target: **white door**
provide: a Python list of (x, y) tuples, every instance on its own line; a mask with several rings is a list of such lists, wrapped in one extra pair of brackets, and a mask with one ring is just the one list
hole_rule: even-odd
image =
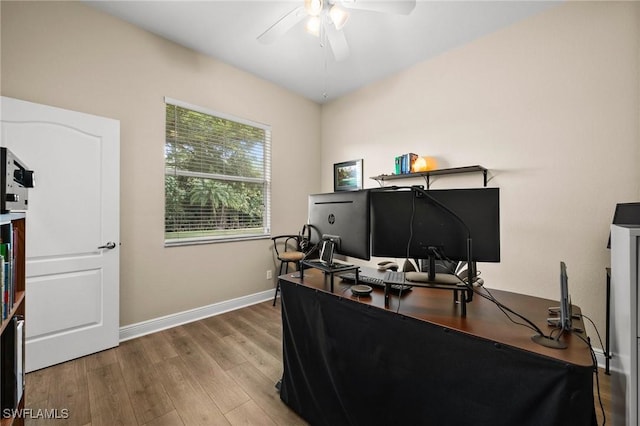
[(29, 190), (26, 239), (26, 371), (32, 371), (118, 345), (119, 329), (119, 121), (33, 103), (2, 97), (1, 104), (2, 131), (0, 145), (8, 147), (29, 169), (34, 170), (35, 187)]

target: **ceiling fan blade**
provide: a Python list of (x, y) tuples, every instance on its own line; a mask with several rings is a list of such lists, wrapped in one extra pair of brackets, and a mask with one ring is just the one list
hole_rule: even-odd
[(261, 43), (268, 44), (273, 43), (274, 41), (282, 36), (299, 22), (307, 16), (304, 7), (300, 6), (289, 12), (277, 21), (257, 38)]
[(416, 6), (416, 0), (398, 0), (394, 1), (390, 0), (385, 1), (357, 0), (343, 0), (342, 3), (346, 8), (372, 11), (386, 13), (406, 15), (410, 14)]
[(324, 27), (328, 41), (336, 61), (339, 62), (345, 59), (349, 56), (349, 47), (344, 34), (343, 30), (337, 30), (334, 25), (330, 23), (326, 23)]

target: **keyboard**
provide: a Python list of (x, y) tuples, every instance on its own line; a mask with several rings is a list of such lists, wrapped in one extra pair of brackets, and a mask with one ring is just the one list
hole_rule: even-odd
[(385, 272), (385, 276), (384, 277), (383, 282), (391, 283), (393, 285), (405, 285), (406, 282), (405, 273), (401, 271), (395, 271), (389, 270)]
[[(358, 278), (359, 283), (366, 284), (374, 287), (383, 288), (385, 287), (385, 283), (383, 279), (368, 276), (360, 274), (359, 273)], [(392, 290), (397, 291), (406, 291), (411, 290), (412, 286), (400, 283), (395, 283), (390, 286)], [(345, 273), (340, 275), (342, 280), (351, 282), (355, 282), (356, 278), (355, 273), (351, 272)]]

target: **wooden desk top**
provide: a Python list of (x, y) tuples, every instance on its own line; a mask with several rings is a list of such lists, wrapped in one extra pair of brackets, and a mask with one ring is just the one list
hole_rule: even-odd
[[(426, 321), (482, 338), (508, 345), (575, 365), (589, 367), (593, 365), (590, 349), (586, 343), (573, 333), (566, 333), (560, 338), (569, 346), (565, 349), (551, 349), (535, 343), (530, 339), (536, 333), (527, 327), (515, 324), (506, 317), (494, 303), (475, 294), (472, 301), (467, 304), (467, 317), (460, 316), (460, 307), (453, 302), (453, 291), (415, 287), (400, 298), (392, 292), (388, 310), (407, 316)], [(547, 335), (554, 329), (547, 325), (548, 307), (559, 305), (557, 301), (498, 290), (490, 290), (492, 294), (499, 302), (533, 322)], [(353, 296), (349, 289), (351, 285), (335, 277), (334, 295), (384, 309), (384, 295), (382, 289), (375, 288), (370, 296), (361, 297)], [(279, 279), (329, 292), (330, 288), (329, 281), (320, 270), (313, 269), (305, 269), (303, 283), (299, 277), (299, 272), (282, 275)], [(582, 320), (573, 319), (573, 326), (585, 330)], [(511, 315), (514, 321), (525, 323), (519, 317)], [(574, 305), (573, 312), (578, 314), (581, 310)], [(580, 335), (586, 340), (586, 333)], [(479, 291), (487, 292), (480, 287)], [(366, 275), (372, 276), (367, 270)]]

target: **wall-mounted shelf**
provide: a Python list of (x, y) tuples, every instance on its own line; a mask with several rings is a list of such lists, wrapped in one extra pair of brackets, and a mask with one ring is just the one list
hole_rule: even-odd
[(430, 176), (445, 175), (466, 173), (481, 172), (483, 175), (483, 183), (486, 188), (487, 184), (487, 168), (478, 165), (474, 165), (470, 166), (452, 168), (440, 169), (428, 171), (404, 174), (389, 174), (391, 175), (384, 174), (372, 177), (370, 178), (377, 181), (382, 187), (385, 181), (400, 179), (405, 179), (409, 178), (422, 177), (426, 180), (428, 190), (430, 186)]

